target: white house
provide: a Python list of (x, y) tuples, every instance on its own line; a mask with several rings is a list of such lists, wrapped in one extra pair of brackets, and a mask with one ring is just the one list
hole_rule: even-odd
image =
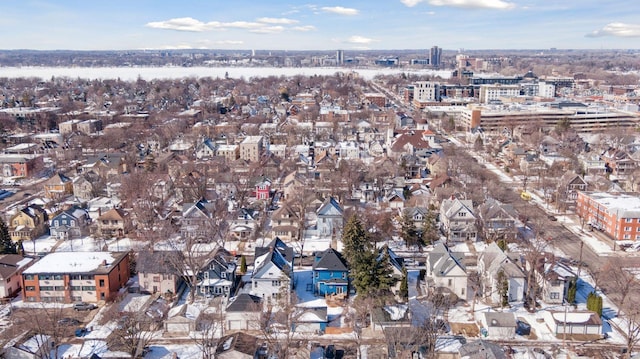
[(317, 232), (320, 237), (330, 237), (334, 236), (338, 238), (342, 237), (342, 232), (344, 221), (343, 214), (343, 210), (339, 203), (332, 197), (328, 197), (325, 201), (318, 209), (316, 213), (317, 215)]
[(462, 200), (455, 198), (442, 200), (440, 210), (440, 218), (441, 228), (444, 233), (450, 242), (462, 242), (466, 240), (470, 240), (475, 241), (477, 236), (476, 223), (476, 217), (474, 214), (473, 204), (471, 200)]
[[(278, 246), (276, 239), (272, 243), (276, 242), (275, 246), (272, 244), (267, 248), (256, 248), (256, 253), (253, 272), (251, 274), (251, 287), (250, 294), (262, 298), (264, 307), (277, 307), (279, 299), (288, 303), (288, 298), (278, 298), (282, 294), (289, 295), (290, 291), (293, 287), (293, 267), (292, 258), (287, 256), (285, 252), (292, 252), (292, 249), (283, 244)], [(262, 251), (266, 249), (266, 254)]]
[(526, 277), (523, 271), (518, 265), (514, 259), (512, 259), (500, 249), (496, 243), (492, 242), (478, 257), (478, 271), (481, 275), (482, 281), (483, 294), (493, 302), (499, 304), (502, 300), (500, 290), (500, 281), (506, 281), (508, 285), (508, 289), (506, 295), (509, 302), (518, 301), (522, 301), (524, 297), (524, 291), (526, 287)]
[(428, 284), (430, 288), (445, 288), (456, 295), (460, 298), (466, 300), (470, 299), (469, 294), (467, 281), (468, 277), (465, 267), (462, 263), (463, 253), (452, 253), (444, 243), (437, 243), (427, 257), (426, 266), (426, 276)]

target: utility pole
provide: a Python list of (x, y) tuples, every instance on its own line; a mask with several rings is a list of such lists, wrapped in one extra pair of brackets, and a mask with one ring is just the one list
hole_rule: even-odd
[[(580, 246), (580, 250), (578, 267), (577, 271), (576, 280), (576, 287), (580, 276), (581, 267), (582, 263), (582, 258), (584, 242), (582, 241), (581, 240)], [(595, 288), (594, 289), (595, 291)]]

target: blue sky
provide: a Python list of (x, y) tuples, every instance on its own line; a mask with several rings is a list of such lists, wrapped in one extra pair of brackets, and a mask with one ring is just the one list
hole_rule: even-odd
[(201, 48), (212, 49), (350, 50), (373, 49), (424, 49), (436, 45), (446, 49), (532, 49), (565, 48), (581, 49), (640, 48), (640, 1), (635, 0), (372, 0), (303, 2), (276, 0), (187, 0), (177, 1), (155, 0), (113, 0), (105, 1), (63, 0), (53, 1), (5, 0), (0, 13), (1, 49), (34, 49), (41, 50), (64, 49), (87, 50), (160, 49)]

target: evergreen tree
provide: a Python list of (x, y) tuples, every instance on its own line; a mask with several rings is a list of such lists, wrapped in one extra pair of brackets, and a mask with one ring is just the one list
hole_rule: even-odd
[(12, 241), (10, 236), (8, 226), (1, 217), (0, 220), (0, 254), (16, 254), (17, 252), (16, 244)]
[(245, 274), (247, 271), (247, 265), (245, 255), (241, 256), (240, 269), (240, 273)]
[(406, 301), (408, 298), (409, 293), (408, 292), (408, 274), (406, 268), (403, 268), (403, 277), (400, 285), (399, 294), (402, 299)]
[(569, 281), (568, 286), (567, 293), (567, 297), (566, 299), (569, 304), (573, 304), (575, 302), (577, 290), (577, 279), (578, 278), (574, 277)]
[(435, 213), (433, 210), (429, 209), (423, 221), (423, 228), (421, 234), (421, 241), (423, 245), (431, 245), (440, 239), (439, 232), (436, 222)]
[(401, 229), (401, 236), (404, 241), (407, 247), (411, 247), (419, 244), (420, 238), (418, 231), (413, 220), (410, 215), (408, 211), (404, 211), (402, 218)]
[(389, 252), (385, 249), (381, 255), (377, 256), (375, 266), (375, 271), (374, 275), (376, 280), (375, 283), (375, 289), (379, 292), (389, 292), (392, 286), (396, 285), (397, 279), (393, 275), (393, 271), (390, 258)]
[(500, 294), (501, 300), (501, 306), (506, 308), (509, 304), (509, 300), (508, 296), (509, 286), (508, 278), (504, 272), (500, 271), (497, 276), (498, 288), (498, 293)]
[(344, 228), (342, 239), (343, 243), (343, 254), (350, 266), (357, 266), (358, 258), (367, 251), (368, 244), (367, 239), (367, 235), (360, 220), (355, 213), (347, 222)]
[(596, 312), (600, 317), (602, 314), (603, 304), (603, 300), (601, 296), (600, 296), (594, 292), (592, 292), (588, 294), (587, 299), (587, 309), (591, 311)]
[(372, 294), (377, 290), (377, 283), (376, 272), (377, 262), (375, 254), (370, 251), (365, 251), (358, 256), (358, 260), (351, 263), (351, 275), (353, 279), (353, 284), (358, 294), (365, 296)]

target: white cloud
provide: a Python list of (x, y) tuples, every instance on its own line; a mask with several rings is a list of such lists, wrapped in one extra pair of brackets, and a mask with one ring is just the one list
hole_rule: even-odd
[(286, 25), (295, 24), (299, 22), (300, 21), (292, 19), (284, 18), (275, 18), (263, 17), (256, 20), (261, 23), (274, 24), (282, 24)]
[(250, 29), (254, 29), (264, 27), (264, 24), (254, 22), (238, 21), (225, 23), (216, 21), (206, 22), (206, 23), (190, 17), (185, 17), (183, 18), (177, 18), (156, 22), (148, 22), (145, 26), (152, 28), (172, 30), (179, 31), (200, 32), (214, 30), (224, 30), (229, 28)]
[(640, 25), (636, 24), (629, 24), (614, 22), (606, 25), (601, 29), (593, 31), (593, 32), (586, 35), (588, 37), (602, 37), (606, 36), (623, 37), (640, 37)]
[(324, 7), (320, 8), (325, 12), (335, 13), (335, 14), (351, 16), (359, 14), (359, 10), (352, 8), (347, 8), (339, 6), (334, 6), (336, 7)]
[(405, 6), (409, 7), (413, 7), (422, 2), (426, 0), (400, 0)]
[(240, 40), (220, 40), (214, 42), (215, 44), (224, 45), (240, 45), (244, 43), (244, 41)]
[(346, 41), (346, 42), (356, 44), (369, 44), (376, 41), (376, 40), (357, 35), (356, 35), (349, 37)]
[(511, 2), (500, 0), (399, 0), (408, 7), (412, 7), (422, 2), (427, 2), (433, 6), (446, 6), (464, 8), (474, 8), (481, 9), (479, 8), (496, 9), (510, 9), (515, 7), (515, 4)]
[(293, 30), (305, 32), (312, 31), (316, 30), (316, 27), (311, 25), (307, 25), (303, 26), (300, 26), (292, 27), (292, 31)]
[(269, 27), (263, 27), (255, 29), (249, 30), (250, 32), (262, 34), (268, 34), (279, 33), (283, 31), (284, 31), (284, 27), (280, 26), (273, 26)]

